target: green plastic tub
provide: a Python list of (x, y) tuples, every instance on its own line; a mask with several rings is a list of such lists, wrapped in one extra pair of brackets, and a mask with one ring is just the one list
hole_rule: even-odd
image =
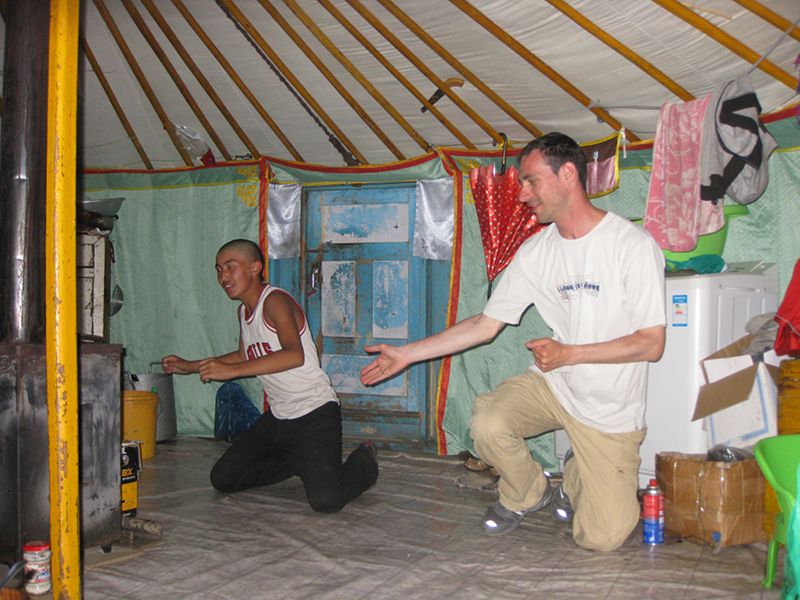
[[(748, 214), (749, 210), (746, 206), (738, 204), (730, 204), (724, 206), (723, 212), (725, 219), (723, 227), (718, 231), (704, 235), (699, 236), (697, 244), (695, 248), (689, 251), (675, 252), (668, 250), (663, 250), (665, 258), (670, 261), (683, 262), (697, 256), (706, 255), (716, 255), (721, 256), (723, 252), (727, 235), (728, 223), (731, 218)], [(633, 221), (636, 225), (642, 226), (642, 219)]]

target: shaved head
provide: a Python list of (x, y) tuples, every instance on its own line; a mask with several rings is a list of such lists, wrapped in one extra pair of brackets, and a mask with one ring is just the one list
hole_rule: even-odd
[(263, 255), (258, 245), (251, 241), (246, 239), (235, 239), (226, 243), (219, 248), (217, 255), (226, 250), (235, 250), (243, 255), (253, 262), (260, 261), (263, 267), (265, 263)]

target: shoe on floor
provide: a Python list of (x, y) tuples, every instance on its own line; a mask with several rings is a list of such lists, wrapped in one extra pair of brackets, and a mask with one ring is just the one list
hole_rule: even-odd
[[(574, 509), (568, 496), (564, 490), (562, 482), (557, 488), (551, 506), (551, 513), (556, 520), (564, 522), (570, 522), (574, 514)], [(573, 451), (570, 447), (565, 454), (564, 459), (564, 465), (574, 457)]]
[(551, 506), (551, 513), (556, 520), (564, 522), (570, 522), (574, 514), (574, 510), (568, 497), (563, 488), (563, 483), (556, 488), (556, 489)]
[(372, 458), (377, 462), (378, 449), (373, 441), (369, 440), (365, 440), (359, 444), (359, 448), (362, 448), (367, 451)]
[(496, 504), (488, 509), (483, 521), (483, 528), (486, 533), (490, 535), (501, 535), (511, 532), (519, 526), (527, 511), (521, 512), (516, 512), (506, 508), (499, 500)]
[(549, 482), (542, 497), (535, 505), (528, 509), (520, 512), (514, 511), (507, 508), (499, 501), (493, 506), (488, 509), (483, 521), (483, 528), (486, 533), (490, 535), (500, 535), (508, 533), (519, 527), (525, 515), (528, 513), (536, 512), (548, 506), (552, 501), (557, 490), (550, 486)]
[(464, 463), (464, 467), (468, 470), (475, 472), (480, 472), (488, 470), (491, 467), (487, 463), (480, 459), (470, 455), (467, 458)]
[(475, 472), (484, 472), (490, 476), (495, 478), (499, 477), (498, 471), (492, 466), (480, 459), (469, 454), (464, 463), (464, 467), (468, 470)]

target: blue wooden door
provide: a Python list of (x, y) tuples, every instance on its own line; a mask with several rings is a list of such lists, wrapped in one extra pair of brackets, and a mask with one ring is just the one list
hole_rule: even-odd
[(304, 263), (306, 308), (310, 325), (321, 352), (322, 365), (329, 375), (342, 404), (345, 436), (353, 438), (369, 438), (394, 447), (418, 447), (426, 438), (426, 365), (418, 365), (382, 384), (367, 388), (360, 383), (359, 372), (371, 359), (364, 351), (364, 346), (382, 342), (398, 345), (424, 337), (426, 313), (424, 261), (412, 255), (415, 196), (414, 184), (397, 187), (313, 188), (306, 192), (305, 258)]

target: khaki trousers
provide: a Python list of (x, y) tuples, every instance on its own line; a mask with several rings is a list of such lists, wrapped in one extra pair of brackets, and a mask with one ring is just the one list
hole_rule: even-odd
[(639, 447), (645, 435), (645, 430), (611, 434), (602, 432), (578, 421), (565, 411), (543, 378), (531, 370), (523, 374), (506, 380), (493, 391), (476, 397), (471, 420), (471, 433), (477, 451), (482, 459), (496, 468), (500, 475), (499, 490), (501, 504), (513, 511), (522, 511), (535, 505), (543, 495), (548, 482), (539, 463), (535, 462), (524, 439), (557, 429), (564, 429), (570, 441), (574, 456), (565, 466), (564, 487), (575, 511), (573, 519), (573, 539), (582, 548), (606, 551), (614, 550), (623, 543), (638, 523), (641, 510), (637, 499), (639, 458)]

